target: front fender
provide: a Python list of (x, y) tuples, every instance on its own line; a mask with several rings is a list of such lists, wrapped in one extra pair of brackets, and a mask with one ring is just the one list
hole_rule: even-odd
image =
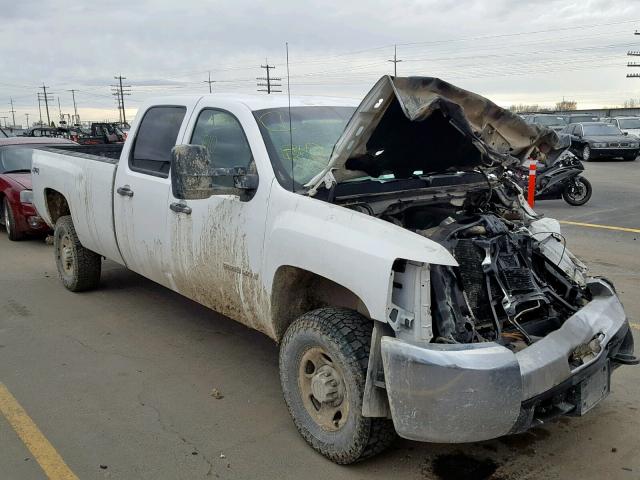
[(265, 277), (269, 283), (268, 290), (272, 290), (274, 276), (278, 268), (285, 265), (301, 268), (327, 278), (352, 291), (361, 299), (374, 319), (385, 321), (390, 279), (393, 264), (398, 258), (422, 263), (457, 266), (456, 260), (442, 245), (395, 225), (361, 213), (315, 199), (286, 191), (276, 185), (272, 191), (265, 243)]

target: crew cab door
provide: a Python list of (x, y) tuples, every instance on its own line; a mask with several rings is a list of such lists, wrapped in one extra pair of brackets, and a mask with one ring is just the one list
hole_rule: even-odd
[[(270, 186), (265, 178), (250, 195), (242, 199), (238, 196), (221, 193), (202, 200), (177, 200), (169, 191), (169, 208), (168, 229), (172, 253), (172, 288), (185, 296), (251, 327), (269, 333), (272, 325), (268, 321), (268, 303), (261, 275), (262, 270), (263, 244)], [(228, 108), (202, 108), (193, 115), (183, 142), (206, 146), (213, 167), (245, 167), (252, 172), (259, 172), (254, 153), (258, 149), (261, 154), (266, 152), (258, 131), (250, 112), (241, 110), (232, 113), (233, 105)], [(214, 181), (214, 186), (222, 188), (232, 186), (232, 178), (225, 177)], [(247, 134), (243, 125), (255, 128), (255, 132)], [(245, 121), (239, 121), (245, 115)]]
[(169, 172), (171, 160), (171, 149), (175, 146), (183, 131), (182, 124), (187, 112), (186, 105), (168, 105), (166, 106), (153, 106), (142, 113), (142, 118), (131, 142), (123, 153), (117, 170), (114, 188), (114, 220), (119, 249), (128, 268), (163, 285), (168, 285), (168, 265), (167, 260), (170, 255), (169, 245), (166, 239), (166, 222), (170, 212), (165, 208), (170, 188)]

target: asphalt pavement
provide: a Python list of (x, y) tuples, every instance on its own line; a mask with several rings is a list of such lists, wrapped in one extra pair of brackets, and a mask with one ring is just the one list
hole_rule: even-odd
[[(12, 243), (0, 232), (0, 474), (0, 480), (44, 479), (46, 471), (56, 479), (250, 479), (471, 479), (640, 479), (640, 367), (622, 367), (613, 376), (611, 395), (585, 417), (563, 419), (523, 434), (475, 444), (437, 445), (399, 440), (389, 451), (373, 459), (351, 466), (336, 466), (311, 450), (298, 434), (288, 414), (280, 391), (276, 346), (269, 339), (110, 262), (105, 263), (101, 289), (76, 295), (65, 290), (57, 278), (52, 248), (39, 239)], [(572, 224), (562, 224), (569, 247), (597, 273), (614, 280), (633, 325), (636, 344), (640, 344), (640, 160), (632, 162), (596, 162), (587, 164), (587, 176), (595, 188), (591, 201), (583, 207), (571, 207), (561, 200), (538, 202), (536, 210)]]

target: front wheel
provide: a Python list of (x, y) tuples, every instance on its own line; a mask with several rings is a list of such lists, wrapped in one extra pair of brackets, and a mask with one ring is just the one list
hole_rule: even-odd
[(592, 155), (591, 150), (589, 145), (585, 145), (582, 150), (582, 159), (586, 162), (590, 161), (592, 157)]
[(24, 234), (17, 229), (17, 226), (12, 208), (7, 198), (4, 198), (2, 208), (3, 208), (2, 213), (3, 212), (2, 216), (4, 223), (5, 229), (7, 233), (9, 239), (13, 241), (17, 241), (24, 238)]
[(569, 204), (573, 206), (581, 206), (588, 202), (592, 194), (592, 187), (589, 181), (583, 177), (579, 176), (567, 184), (562, 194), (563, 199)]
[(72, 221), (71, 216), (63, 216), (56, 221), (54, 232), (54, 249), (58, 273), (65, 287), (69, 290), (75, 292), (88, 290), (96, 287), (99, 283), (101, 272), (101, 256), (83, 247), (78, 238)]
[(340, 308), (322, 308), (303, 315), (290, 326), (285, 334), (280, 348), (279, 365), (282, 389), (289, 411), (300, 434), (315, 450), (336, 463), (347, 464), (375, 455), (385, 449), (396, 437), (392, 422), (385, 418), (368, 418), (362, 416), (362, 406), (372, 329), (371, 321), (354, 311)]

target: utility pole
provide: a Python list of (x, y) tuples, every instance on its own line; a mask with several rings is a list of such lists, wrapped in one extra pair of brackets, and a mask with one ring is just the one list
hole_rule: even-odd
[[(268, 94), (275, 92), (282, 92), (282, 90), (272, 88), (275, 87), (281, 87), (281, 83), (276, 83), (281, 81), (281, 78), (272, 78), (270, 75), (270, 70), (275, 68), (275, 66), (270, 66), (265, 58), (265, 65), (261, 65), (260, 68), (266, 69), (266, 77), (257, 77), (256, 80), (258, 80), (257, 87), (266, 87), (266, 88), (256, 90), (260, 92), (265, 92)], [(261, 83), (259, 82), (266, 82), (267, 83)]]
[(127, 123), (126, 116), (124, 101), (124, 95), (131, 95), (130, 91), (131, 85), (123, 85), (121, 81), (127, 79), (121, 75), (118, 76), (114, 76), (114, 80), (115, 79), (119, 81), (119, 85), (112, 85), (112, 89), (113, 93), (118, 99), (118, 106), (121, 113), (121, 123)]
[(29, 126), (29, 113), (25, 113), (26, 121), (26, 127), (28, 130)]
[(397, 47), (398, 46), (394, 45), (394, 54), (393, 59), (390, 59), (386, 61), (391, 62), (394, 64), (394, 77), (397, 76), (397, 64), (403, 61), (404, 60), (398, 60), (397, 57)]
[(47, 126), (50, 126), (51, 121), (50, 118), (49, 109), (48, 105), (49, 97), (46, 90), (47, 88), (45, 84), (43, 83), (42, 89), (43, 89), (44, 102), (45, 102), (47, 117)]
[(78, 125), (80, 124), (80, 120), (78, 115), (76, 102), (75, 97), (75, 89), (70, 89), (72, 90), (69, 90), (72, 94), (73, 103), (74, 107), (74, 124)]
[(209, 93), (212, 93), (212, 83), (215, 83), (215, 80), (211, 80), (211, 73), (209, 70), (208, 75), (208, 80), (203, 81), (203, 83), (208, 83), (209, 89)]
[(15, 115), (15, 111), (12, 98), (10, 98), (11, 109), (10, 112), (12, 114), (13, 124), (14, 128), (16, 126)]
[(60, 98), (58, 95), (58, 100), (59, 118), (59, 123), (62, 122), (64, 122), (64, 116), (61, 111)]
[[(633, 57), (640, 57), (640, 51), (628, 51), (627, 55)], [(628, 62), (627, 67), (640, 67), (640, 63), (636, 62), (630, 62), (632, 61)], [(640, 78), (640, 74), (635, 73), (626, 74), (627, 78)], [(635, 35), (640, 35), (640, 31), (636, 30), (634, 34)]]
[(38, 98), (39, 116), (40, 121), (40, 125), (42, 125), (43, 121), (42, 120), (41, 101), (40, 93), (38, 92), (37, 94)]

